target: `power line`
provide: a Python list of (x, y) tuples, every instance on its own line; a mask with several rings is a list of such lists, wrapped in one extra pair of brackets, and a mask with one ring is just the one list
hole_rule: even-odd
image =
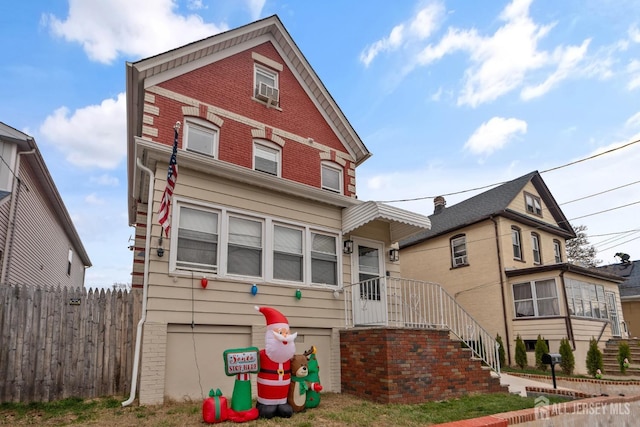
[[(496, 183), (450, 193), (440, 194), (437, 196), (425, 196), (412, 198), (392, 200), (384, 200), (378, 202), (385, 203), (396, 203), (432, 199), (439, 196), (449, 196), (461, 194), (493, 187), (504, 184), (509, 181), (504, 181)], [(544, 170), (538, 173), (543, 174), (564, 168), (599, 157), (628, 147), (639, 142), (640, 142), (640, 139), (638, 139), (600, 153), (571, 162)], [(631, 183), (631, 185), (636, 183)]]
[(626, 187), (639, 183), (640, 183), (640, 180), (633, 182), (616, 187), (599, 192), (576, 199), (561, 203), (558, 204), (560, 205), (564, 205), (583, 200), (610, 192)]
[(577, 217), (575, 217), (567, 221), (574, 221), (574, 220), (592, 216), (604, 213), (623, 208), (634, 205), (640, 203), (640, 201), (636, 201), (628, 204), (619, 206), (612, 208), (588, 214)]

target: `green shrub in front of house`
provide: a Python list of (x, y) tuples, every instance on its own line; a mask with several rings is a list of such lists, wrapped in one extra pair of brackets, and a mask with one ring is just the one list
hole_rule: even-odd
[(501, 367), (504, 367), (506, 363), (506, 358), (504, 346), (501, 336), (498, 333), (496, 336), (496, 341), (498, 345), (498, 354), (499, 362)]
[(516, 365), (520, 367), (520, 369), (524, 369), (527, 365), (527, 359), (526, 348), (524, 342), (518, 333), (516, 340), (515, 353), (515, 359)]
[(549, 353), (549, 349), (547, 344), (545, 340), (539, 334), (535, 346), (535, 360), (536, 368), (543, 371), (547, 370), (548, 365), (542, 362), (542, 355)]
[(628, 369), (631, 359), (631, 353), (629, 344), (622, 340), (619, 344), (618, 349), (617, 360), (619, 364), (621, 373), (625, 374), (627, 367)]
[(598, 375), (598, 371), (602, 372), (603, 366), (603, 357), (602, 353), (598, 347), (598, 343), (595, 338), (591, 338), (586, 358), (586, 365), (588, 374), (595, 377)]
[(575, 359), (571, 345), (567, 338), (562, 338), (560, 342), (559, 353), (561, 356), (561, 360), (560, 365), (563, 373), (567, 375), (572, 375), (575, 367)]

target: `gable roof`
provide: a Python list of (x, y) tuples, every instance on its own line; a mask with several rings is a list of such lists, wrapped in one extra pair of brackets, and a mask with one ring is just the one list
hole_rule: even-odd
[[(132, 63), (127, 63), (127, 124), (128, 146), (128, 178), (132, 186), (135, 166), (135, 135), (141, 135), (145, 85), (150, 84), (145, 80), (152, 79), (154, 85), (165, 79), (172, 78), (189, 71), (195, 67), (199, 67), (268, 41), (272, 43), (321, 113), (353, 157), (356, 165), (360, 164), (372, 155), (369, 151), (289, 34), (276, 14), (246, 25), (197, 41), (161, 54)], [(130, 207), (132, 190), (130, 187)]]
[(623, 278), (624, 282), (619, 285), (619, 289), (621, 298), (630, 297), (636, 297), (640, 296), (640, 260), (636, 260), (628, 263), (620, 263), (597, 267), (598, 269), (613, 274), (617, 275)]
[[(400, 242), (400, 248), (411, 246), (432, 238), (496, 216), (504, 216), (551, 232), (567, 238), (572, 238), (576, 236), (571, 226), (559, 207), (537, 170), (507, 182), (454, 205), (445, 208), (437, 214), (430, 215), (431, 229), (420, 233)], [(551, 224), (509, 209), (509, 204), (513, 201), (529, 182), (533, 184), (559, 226)]]
[(68, 237), (73, 244), (84, 266), (90, 267), (92, 264), (68, 212), (38, 148), (34, 138), (9, 126), (4, 123), (0, 122), (0, 140), (17, 144), (18, 148), (18, 153), (33, 150), (33, 155), (27, 155), (22, 158), (22, 161), (27, 161), (34, 171), (37, 179), (41, 184), (45, 196), (48, 200), (52, 209), (58, 217)]

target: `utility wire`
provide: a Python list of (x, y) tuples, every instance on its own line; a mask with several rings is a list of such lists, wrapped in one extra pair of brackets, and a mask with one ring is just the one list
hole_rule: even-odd
[[(580, 163), (623, 149), (640, 142), (640, 139), (638, 139), (614, 148), (571, 162), (544, 170), (538, 172), (541, 174), (547, 173)], [(493, 187), (504, 184), (509, 181), (504, 181), (496, 183), (455, 192), (440, 194), (437, 196), (427, 196), (403, 199), (390, 200), (378, 201), (382, 203), (396, 203), (432, 199), (439, 196), (449, 196), (461, 194)]]

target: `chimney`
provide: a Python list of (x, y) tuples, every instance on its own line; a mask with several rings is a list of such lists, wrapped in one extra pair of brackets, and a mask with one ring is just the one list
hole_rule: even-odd
[(434, 198), (434, 215), (438, 214), (444, 210), (446, 205), (446, 202), (443, 196), (438, 196)]

